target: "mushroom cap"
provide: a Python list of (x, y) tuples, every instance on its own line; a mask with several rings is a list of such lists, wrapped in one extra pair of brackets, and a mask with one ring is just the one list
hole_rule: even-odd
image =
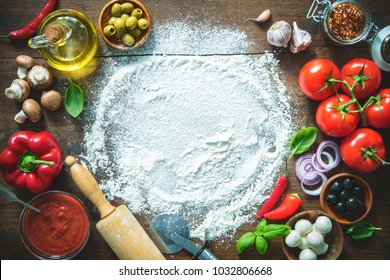
[[(8, 98), (15, 99), (20, 102), (24, 101), (30, 94), (30, 87), (27, 81), (26, 81), (22, 79), (14, 79), (12, 82), (10, 87), (5, 90), (5, 94)], [(19, 95), (18, 99), (17, 95)]]
[(18, 66), (28, 69), (31, 69), (35, 64), (35, 62), (33, 58), (29, 56), (25, 55), (20, 55), (16, 57), (16, 62)]
[(51, 111), (53, 111), (58, 110), (62, 103), (62, 97), (60, 93), (58, 91), (54, 90), (50, 90), (48, 91), (44, 91), (42, 94), (41, 99), (41, 103), (43, 107)]
[(34, 100), (30, 98), (24, 101), (22, 107), (23, 112), (25, 113), (27, 117), (30, 121), (35, 122), (39, 121), (42, 115), (42, 111), (40, 105)]
[(30, 86), (31, 87), (35, 89), (40, 89), (41, 90), (50, 87), (53, 82), (53, 76), (51, 72), (48, 68), (38, 65), (36, 65), (32, 67), (32, 69), (28, 72), (27, 76), (27, 80)]

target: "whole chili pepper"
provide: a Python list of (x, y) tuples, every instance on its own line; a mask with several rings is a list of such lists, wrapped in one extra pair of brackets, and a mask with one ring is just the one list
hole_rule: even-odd
[(54, 10), (57, 0), (48, 0), (47, 4), (46, 5), (36, 17), (27, 25), (24, 28), (10, 32), (8, 36), (0, 36), (3, 38), (7, 37), (13, 40), (23, 40), (28, 39), (34, 35), (35, 35), (38, 29), (40, 24), (44, 18)]
[(296, 213), (300, 207), (302, 203), (301, 199), (297, 193), (293, 193), (295, 194), (287, 194), (285, 198), (282, 202), (276, 209), (272, 210), (269, 212), (264, 214), (264, 218), (271, 220), (281, 220), (286, 219), (290, 217)]
[(286, 164), (286, 168), (282, 175), (278, 180), (269, 198), (265, 203), (258, 213), (256, 217), (256, 221), (263, 217), (264, 214), (270, 211), (280, 198), (285, 191), (288, 185), (288, 178), (287, 165), (287, 161)]
[(39, 193), (48, 189), (52, 184), (55, 177), (59, 174), (62, 169), (63, 163), (63, 157), (58, 143), (54, 136), (48, 132), (19, 131), (11, 136), (8, 141), (7, 146), (0, 154), (0, 170), (5, 181), (9, 184), (17, 188), (22, 189), (26, 188), (33, 193)]

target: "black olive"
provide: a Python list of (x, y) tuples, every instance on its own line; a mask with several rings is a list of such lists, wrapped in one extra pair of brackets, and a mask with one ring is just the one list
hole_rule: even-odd
[(365, 205), (364, 201), (358, 199), (357, 204), (356, 210), (357, 214), (362, 215), (365, 213), (366, 209), (366, 205)]
[(346, 204), (347, 211), (355, 211), (357, 209), (358, 205), (358, 199), (356, 197), (352, 196), (347, 199)]
[(331, 193), (327, 195), (326, 198), (326, 202), (331, 205), (335, 205), (337, 203), (337, 199), (338, 200), (336, 195)]
[(363, 188), (357, 185), (356, 185), (353, 190), (352, 193), (355, 196), (359, 199), (363, 199), (364, 197), (364, 192)]
[(347, 178), (343, 180), (343, 184), (344, 188), (347, 192), (352, 193), (352, 192), (354, 189), (355, 185), (354, 181), (350, 178)]
[(339, 202), (334, 206), (334, 210), (335, 212), (340, 214), (345, 213), (346, 209), (346, 206), (344, 202)]
[(343, 186), (341, 182), (339, 181), (335, 181), (330, 187), (330, 193), (337, 195), (338, 195), (342, 192), (343, 188)]
[(347, 220), (352, 221), (353, 221), (359, 218), (359, 214), (357, 213), (355, 212), (357, 211), (348, 211), (350, 210), (346, 211), (345, 216)]
[(339, 195), (339, 197), (338, 195), (340, 201), (346, 201), (350, 196), (350, 194), (345, 190), (343, 190)]

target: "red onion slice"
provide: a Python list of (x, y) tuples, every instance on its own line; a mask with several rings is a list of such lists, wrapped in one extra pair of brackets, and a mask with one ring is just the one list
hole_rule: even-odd
[(315, 169), (320, 172), (325, 172), (329, 171), (334, 168), (334, 166), (335, 160), (331, 154), (323, 150), (321, 155), (323, 155), (327, 158), (328, 162), (329, 163), (325, 166), (322, 165), (318, 162), (317, 157), (318, 155), (315, 153), (312, 158), (312, 164), (314, 168)]
[(313, 153), (308, 153), (301, 156), (296, 160), (295, 165), (295, 173), (297, 177), (300, 181), (304, 180), (304, 183), (309, 186), (315, 185), (321, 182), (321, 177), (317, 174), (310, 172), (315, 170), (315, 169), (312, 164), (312, 159), (314, 155)]
[[(321, 142), (317, 149), (316, 154), (316, 160), (320, 166), (324, 169), (329, 169), (326, 171), (328, 171), (334, 168), (339, 164), (341, 160), (340, 153), (339, 145), (334, 141), (330, 140), (326, 140), (322, 142)], [(335, 157), (334, 156), (334, 161), (327, 163), (325, 163), (322, 159), (321, 155), (325, 155), (324, 149), (329, 148), (333, 150)]]
[[(307, 194), (312, 196), (316, 196), (320, 195), (322, 189), (324, 185), (327, 180), (327, 177), (321, 172), (314, 170), (309, 172), (303, 177), (303, 179), (301, 182), (301, 187), (303, 191)], [(321, 178), (321, 184), (317, 189), (311, 190), (306, 189), (304, 181), (305, 181), (305, 176), (311, 174), (309, 173), (314, 173)], [(313, 176), (312, 174), (311, 176)]]

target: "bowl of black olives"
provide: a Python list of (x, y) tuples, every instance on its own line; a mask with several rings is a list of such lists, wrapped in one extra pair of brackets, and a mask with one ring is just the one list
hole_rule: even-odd
[(110, 46), (117, 49), (126, 51), (128, 50), (132, 50), (141, 46), (148, 39), (151, 32), (151, 17), (149, 11), (143, 3), (137, 0), (111, 0), (101, 10), (98, 21), (98, 30), (103, 40)]
[(371, 209), (373, 200), (371, 188), (367, 182), (362, 178), (356, 175), (348, 173), (340, 173), (328, 179), (323, 188), (320, 195), (320, 202), (322, 209), (326, 212), (339, 223), (348, 225), (356, 223), (365, 218)]

